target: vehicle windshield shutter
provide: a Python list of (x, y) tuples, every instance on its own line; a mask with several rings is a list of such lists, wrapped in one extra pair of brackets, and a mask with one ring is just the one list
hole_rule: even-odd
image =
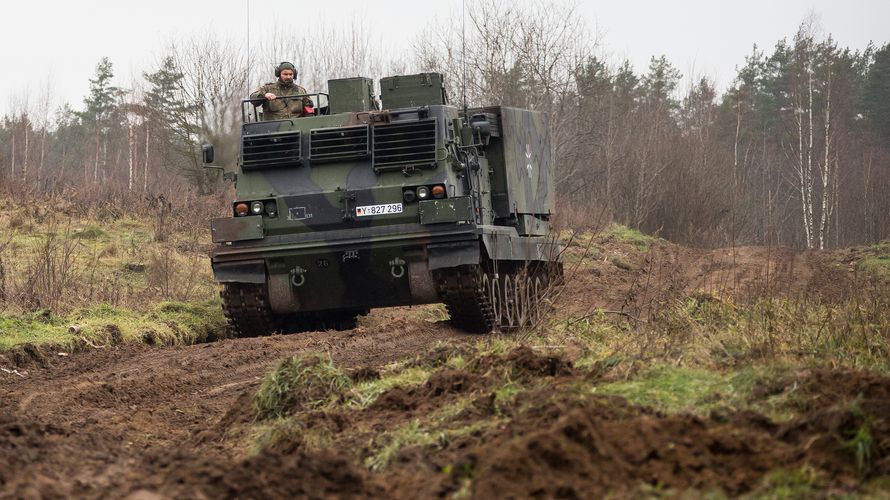
[(435, 118), (421, 121), (399, 122), (378, 125), (373, 128), (374, 143), (373, 152), (373, 163), (375, 171), (400, 170), (410, 167), (417, 168), (434, 168), (436, 163), (437, 128)]
[(246, 171), (269, 168), (293, 167), (301, 164), (301, 135), (299, 131), (289, 131), (263, 134), (244, 135), (242, 139), (242, 169)]
[(367, 125), (348, 127), (310, 130), (310, 159), (313, 163), (343, 161), (366, 158), (370, 155), (369, 146), (369, 130)]

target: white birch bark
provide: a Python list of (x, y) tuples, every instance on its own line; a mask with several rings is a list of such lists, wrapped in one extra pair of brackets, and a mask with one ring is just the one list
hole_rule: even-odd
[(831, 191), (833, 191), (831, 184), (832, 176), (832, 171), (830, 154), (831, 146), (831, 91), (832, 83), (831, 78), (830, 61), (828, 61), (829, 69), (825, 89), (826, 97), (824, 115), (824, 155), (820, 170), (820, 177), (822, 188), (821, 199), (819, 233), (819, 249), (825, 249), (826, 237), (829, 222), (828, 213), (831, 209), (830, 200)]
[(143, 184), (142, 189), (143, 193), (147, 193), (147, 183), (150, 156), (149, 155), (150, 133), (150, 129), (149, 122), (145, 121), (145, 142), (144, 151), (143, 174)]
[(27, 179), (29, 167), (29, 162), (30, 136), (29, 132), (30, 126), (23, 118), (22, 122), (24, 131), (24, 147), (23, 158), (22, 179), (22, 183), (27, 182)]
[(128, 191), (133, 192), (134, 177), (135, 159), (136, 151), (134, 126), (132, 120), (128, 120)]

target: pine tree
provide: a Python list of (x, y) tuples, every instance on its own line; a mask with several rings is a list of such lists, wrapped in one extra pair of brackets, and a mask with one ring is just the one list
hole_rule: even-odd
[(864, 113), (871, 127), (886, 148), (890, 148), (890, 44), (887, 44), (875, 52), (873, 61), (868, 70), (866, 78), (863, 99)]
[[(84, 99), (85, 109), (78, 114), (84, 124), (92, 130), (95, 143), (95, 151), (92, 178), (94, 182), (99, 182), (100, 166), (104, 177), (107, 160), (107, 138), (116, 106), (115, 96), (118, 90), (110, 84), (113, 77), (113, 65), (107, 57), (103, 57), (97, 65), (95, 78), (89, 80), (90, 84), (90, 94)], [(89, 177), (89, 173), (85, 171), (85, 177)]]
[(115, 97), (117, 89), (110, 84), (113, 77), (113, 65), (107, 57), (103, 57), (96, 66), (96, 73), (94, 78), (90, 79), (90, 94), (84, 99), (85, 109), (79, 115), (84, 124), (99, 128), (106, 125), (115, 107)]

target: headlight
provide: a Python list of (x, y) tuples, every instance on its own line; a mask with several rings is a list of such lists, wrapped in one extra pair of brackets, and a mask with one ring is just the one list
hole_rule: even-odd
[(275, 202), (273, 201), (266, 201), (264, 206), (265, 212), (269, 217), (276, 217), (277, 215), (277, 207)]
[(256, 201), (251, 204), (251, 211), (253, 214), (258, 215), (262, 213), (264, 209), (264, 203), (260, 201)]
[(428, 198), (429, 196), (429, 190), (426, 186), (422, 186), (417, 188), (417, 197), (422, 200)]

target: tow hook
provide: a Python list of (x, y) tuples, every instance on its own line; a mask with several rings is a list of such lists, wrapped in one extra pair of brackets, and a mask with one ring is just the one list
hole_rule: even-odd
[(398, 257), (388, 262), (391, 267), (391, 273), (394, 278), (402, 278), (405, 274), (405, 267), (406, 261)]
[(306, 280), (305, 274), (307, 270), (299, 266), (298, 266), (290, 271), (290, 278), (291, 284), (295, 287), (300, 287), (304, 285)]

